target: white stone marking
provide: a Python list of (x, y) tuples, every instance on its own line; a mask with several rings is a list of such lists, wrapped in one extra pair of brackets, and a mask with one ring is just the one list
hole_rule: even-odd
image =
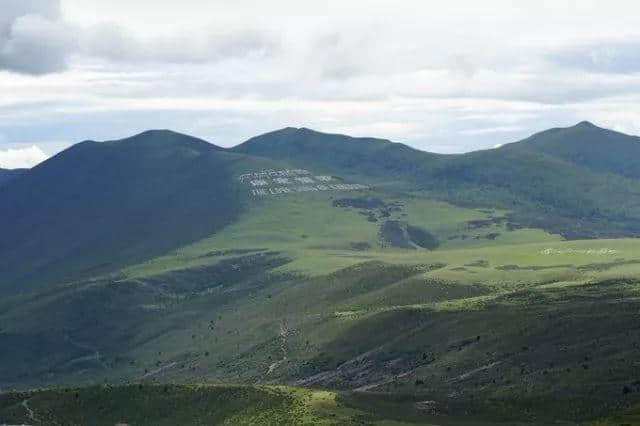
[(313, 184), (314, 182), (314, 180), (312, 178), (308, 177), (295, 177), (297, 178), (293, 178), (298, 182), (304, 184)]

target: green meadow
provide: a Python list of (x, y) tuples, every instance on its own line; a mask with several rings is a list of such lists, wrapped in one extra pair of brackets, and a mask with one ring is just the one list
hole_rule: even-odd
[[(247, 213), (218, 233), (147, 262), (99, 278), (71, 283), (43, 297), (17, 296), (5, 305), (20, 303), (20, 310), (8, 308), (0, 318), (5, 331), (17, 335), (36, 335), (67, 342), (56, 358), (43, 356), (38, 371), (27, 361), (18, 364), (16, 381), (36, 384), (43, 374), (57, 386), (102, 383), (172, 383), (287, 384), (295, 386), (296, 416), (311, 424), (348, 424), (363, 415), (365, 419), (386, 418), (425, 423), (442, 421), (463, 424), (469, 417), (478, 422), (521, 420), (535, 423), (552, 417), (575, 421), (602, 418), (612, 412), (626, 413), (637, 401), (633, 382), (635, 342), (639, 291), (635, 279), (640, 271), (640, 241), (633, 239), (564, 240), (556, 235), (511, 224), (508, 211), (457, 207), (444, 202), (375, 191), (361, 192), (331, 192), (252, 199)], [(408, 226), (421, 229), (437, 240), (437, 247), (425, 248), (413, 241)], [(376, 412), (376, 395), (406, 395), (398, 404)], [(326, 404), (327, 394), (302, 389), (309, 387), (339, 391), (339, 405)], [(45, 325), (29, 320), (30, 312), (49, 312), (53, 321)], [(235, 414), (231, 424), (255, 421), (251, 413)], [(384, 222), (399, 223), (391, 239), (383, 231)], [(422, 408), (419, 401), (435, 401)]]

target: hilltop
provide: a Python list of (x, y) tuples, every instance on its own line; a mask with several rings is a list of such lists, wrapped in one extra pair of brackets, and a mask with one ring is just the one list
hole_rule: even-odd
[[(238, 182), (237, 177), (247, 170), (301, 168), (375, 186), (378, 191), (399, 196), (443, 201), (464, 208), (498, 208), (507, 211), (507, 221), (515, 227), (535, 228), (570, 239), (636, 236), (640, 234), (640, 183), (636, 175), (640, 160), (638, 138), (603, 129), (583, 121), (576, 126), (548, 130), (497, 149), (454, 155), (433, 154), (381, 139), (327, 134), (304, 128), (287, 128), (255, 137), (229, 150), (196, 138), (165, 130), (150, 131), (119, 141), (79, 143), (32, 169), (0, 172), (0, 198), (4, 207), (0, 230), (5, 237), (0, 244), (0, 265), (4, 270), (0, 286), (24, 290), (45, 281), (64, 281), (118, 270), (122, 266), (135, 264), (213, 234), (237, 220), (256, 201), (248, 202), (247, 182)], [(390, 223), (384, 232), (409, 232)]]
[(227, 152), (202, 140), (168, 131), (150, 131), (122, 140), (103, 142), (86, 141), (75, 145), (20, 175), (0, 188), (0, 199), (3, 206), (0, 233), (4, 236), (0, 242), (0, 289), (11, 287), (24, 289), (42, 281), (57, 281), (72, 277), (83, 277), (111, 271), (128, 264), (134, 264), (209, 235), (235, 219), (242, 212), (244, 192), (237, 189), (235, 176), (240, 169), (265, 167), (273, 163), (264, 160), (258, 161)]
[(640, 234), (639, 183), (636, 179), (638, 149), (637, 138), (599, 128), (586, 122), (571, 127), (546, 131), (498, 149), (455, 155), (434, 154), (413, 149), (405, 145), (379, 139), (359, 138), (317, 132), (307, 129), (288, 128), (256, 137), (236, 147), (232, 151), (295, 162), (303, 166), (318, 164), (336, 173), (377, 179), (380, 185), (394, 186), (400, 191), (450, 202), (461, 206), (505, 208), (512, 211), (514, 221), (526, 226), (541, 228), (571, 239), (605, 237), (635, 236)]
[(632, 136), (599, 127), (587, 121), (583, 121), (574, 126), (566, 128), (556, 128), (538, 133), (520, 142), (505, 145), (500, 149), (524, 152), (533, 152), (544, 153), (572, 164), (584, 167), (594, 172), (615, 174), (635, 179), (640, 178), (640, 137)]

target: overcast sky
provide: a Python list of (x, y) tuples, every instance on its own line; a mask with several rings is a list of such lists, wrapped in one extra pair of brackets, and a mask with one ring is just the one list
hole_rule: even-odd
[(640, 1), (525, 1), (325, 0), (321, 1), (281, 0), (0, 0), (0, 168), (28, 167), (70, 145), (85, 139), (104, 140), (122, 138), (150, 128), (168, 128), (198, 136), (225, 147), (235, 145), (254, 135), (288, 126), (307, 127), (322, 131), (389, 138), (425, 150), (450, 153), (493, 147), (550, 127), (568, 126), (584, 120), (628, 133), (640, 134)]

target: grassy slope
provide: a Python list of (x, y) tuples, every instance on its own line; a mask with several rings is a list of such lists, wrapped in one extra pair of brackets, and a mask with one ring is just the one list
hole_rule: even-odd
[[(213, 236), (184, 247), (172, 254), (125, 269), (116, 275), (76, 283), (44, 293), (5, 299), (0, 306), (0, 338), (9, 350), (0, 353), (0, 388), (48, 383), (90, 383), (127, 380), (250, 383), (281, 383), (370, 390), (410, 394), (421, 400), (437, 400), (454, 418), (467, 409), (478, 419), (548, 416), (574, 419), (598, 417), (633, 404), (639, 393), (622, 394), (623, 386), (633, 386), (633, 352), (637, 326), (631, 312), (638, 309), (634, 277), (640, 273), (637, 240), (560, 241), (558, 237), (537, 230), (509, 228), (503, 219), (508, 211), (467, 209), (418, 198), (399, 199), (397, 193), (374, 192), (362, 193), (402, 207), (384, 220), (376, 209), (377, 222), (368, 221), (363, 209), (333, 206), (333, 202), (354, 193), (320, 193), (255, 200), (239, 220)], [(435, 252), (419, 248), (399, 249), (382, 244), (380, 232), (383, 220), (406, 221), (432, 232), (443, 243)], [(369, 250), (354, 250), (353, 242), (368, 242)], [(369, 404), (356, 397), (347, 399), (355, 407)], [(474, 406), (470, 397), (493, 402)], [(568, 393), (562, 386), (567, 377), (571, 380)], [(613, 374), (606, 370), (612, 362), (617, 366)], [(45, 324), (37, 320), (43, 316), (53, 319)], [(455, 379), (471, 372), (469, 380)], [(499, 233), (493, 240), (481, 236)], [(500, 361), (499, 368), (484, 367)], [(588, 370), (581, 366), (589, 356)]]
[[(634, 170), (634, 159), (619, 163), (619, 158), (636, 158), (635, 138), (600, 129), (594, 126), (581, 124), (575, 127), (544, 132), (525, 141), (495, 150), (479, 151), (461, 155), (438, 155), (415, 150), (404, 145), (378, 139), (358, 138), (320, 133), (307, 129), (285, 129), (253, 138), (233, 150), (235, 151), (295, 162), (303, 166), (314, 166), (331, 172), (375, 179), (379, 187), (393, 187), (448, 201), (458, 205), (501, 207), (512, 211), (516, 221), (529, 226), (541, 228), (575, 239), (608, 236), (636, 236), (640, 231), (640, 215), (638, 193), (640, 184), (629, 170)], [(612, 154), (602, 155), (603, 150)]]
[[(472, 209), (456, 207), (447, 203), (415, 197), (408, 198), (394, 193), (388, 194), (378, 191), (366, 191), (358, 193), (316, 193), (267, 199), (255, 205), (239, 220), (215, 235), (178, 250), (175, 255), (158, 258), (131, 268), (127, 273), (133, 275), (159, 272), (167, 268), (186, 267), (198, 262), (198, 256), (214, 247), (218, 249), (246, 249), (267, 247), (281, 252), (295, 261), (284, 268), (310, 275), (322, 274), (365, 260), (372, 251), (394, 253), (399, 251), (387, 245), (382, 247), (380, 235), (380, 225), (386, 220), (398, 220), (422, 227), (436, 236), (440, 242), (439, 250), (446, 249), (500, 246), (506, 244), (514, 244), (562, 240), (559, 236), (550, 234), (540, 230), (527, 228), (508, 230), (506, 218), (509, 212), (498, 210)], [(378, 221), (369, 222), (364, 214), (372, 210), (366, 209), (333, 207), (334, 201), (353, 196), (380, 199), (387, 203), (402, 203), (401, 211), (392, 212), (389, 218), (382, 218), (378, 210), (374, 209)], [(369, 244), (370, 250), (354, 251), (351, 245), (363, 242)], [(493, 240), (485, 237), (491, 234), (498, 234)], [(413, 251), (400, 250), (400, 253), (409, 254)], [(419, 250), (420, 255), (424, 257), (424, 250)], [(429, 255), (437, 255), (438, 250)]]
[(364, 422), (381, 426), (402, 425), (402, 423), (387, 421), (375, 414), (346, 407), (339, 402), (335, 393), (282, 387), (260, 387), (184, 385), (131, 385), (114, 387), (95, 387), (79, 389), (62, 389), (28, 393), (0, 395), (0, 421), (16, 424), (82, 426), (112, 426), (116, 424), (129, 424), (139, 426), (183, 425), (188, 426), (221, 424), (234, 425), (333, 425), (360, 424)]
[[(375, 189), (359, 195), (383, 202), (372, 208), (334, 206), (334, 202), (357, 194), (344, 192), (305, 194), (249, 200), (237, 220), (211, 236), (110, 275), (99, 275), (35, 293), (0, 299), (0, 356), (0, 388), (61, 384), (139, 381), (159, 381), (291, 384), (361, 391), (341, 395), (340, 402), (354, 409), (376, 413), (407, 420), (430, 418), (415, 402), (434, 401), (439, 420), (471, 418), (473, 422), (518, 419), (540, 423), (557, 419), (586, 420), (626, 410), (639, 402), (634, 354), (638, 344), (638, 284), (640, 243), (632, 239), (568, 241), (538, 229), (524, 228), (508, 210), (461, 207), (430, 199), (425, 191), (410, 193), (395, 181), (387, 185), (374, 176)], [(419, 227), (438, 239), (437, 250), (424, 250), (408, 237), (408, 225)], [(394, 248), (382, 229), (390, 220), (397, 223), (407, 248)], [(384, 393), (379, 398), (362, 390)], [(357, 181), (371, 184), (361, 175)]]
[(505, 150), (540, 152), (548, 154), (573, 164), (577, 164), (598, 172), (607, 173), (613, 173), (633, 178), (640, 178), (640, 138), (601, 128), (587, 122), (582, 122), (577, 125), (566, 129), (560, 128), (551, 129), (534, 135), (519, 143), (505, 145), (500, 149)]
[(24, 290), (44, 282), (59, 281), (69, 277), (94, 276), (159, 255), (179, 246), (212, 234), (234, 220), (242, 210), (246, 192), (236, 186), (236, 175), (245, 169), (259, 168), (274, 163), (225, 152), (201, 140), (166, 131), (150, 131), (122, 141), (81, 143), (46, 161), (0, 189), (0, 198), (3, 204), (0, 232), (3, 236), (0, 246), (0, 291)]

